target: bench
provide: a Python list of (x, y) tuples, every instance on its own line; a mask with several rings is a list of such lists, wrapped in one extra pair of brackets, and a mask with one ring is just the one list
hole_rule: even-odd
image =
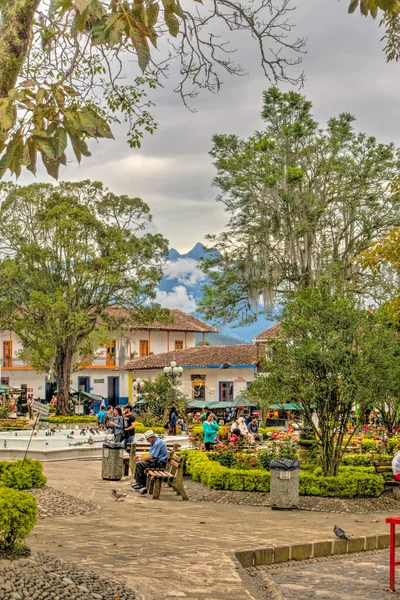
[[(139, 454), (145, 454), (149, 452), (150, 444), (145, 442), (134, 442), (131, 446), (129, 453), (125, 453), (123, 458), (124, 466), (124, 475), (127, 476), (129, 475), (129, 470), (134, 476), (136, 468), (135, 456)], [(180, 444), (174, 443), (168, 443), (166, 444), (169, 456), (174, 452), (178, 452), (180, 448)]]
[(382, 475), (387, 474), (391, 474), (392, 479), (388, 480), (385, 479), (385, 488), (381, 495), (385, 493), (390, 490), (393, 490), (395, 497), (398, 495), (397, 489), (395, 489), (400, 487), (400, 482), (394, 479), (392, 469), (392, 465), (391, 461), (375, 461), (374, 464), (376, 474)]
[(173, 453), (170, 458), (166, 468), (164, 469), (149, 469), (147, 472), (147, 479), (146, 486), (153, 499), (159, 499), (163, 482), (167, 483), (177, 494), (181, 496), (183, 500), (188, 500), (188, 497), (184, 488), (183, 479), (184, 456), (181, 457)]

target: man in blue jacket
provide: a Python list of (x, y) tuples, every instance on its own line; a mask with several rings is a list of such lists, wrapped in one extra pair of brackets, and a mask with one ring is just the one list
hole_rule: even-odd
[(144, 435), (145, 439), (150, 443), (149, 456), (145, 457), (139, 456), (135, 456), (136, 467), (135, 478), (135, 483), (131, 486), (142, 495), (147, 494), (148, 490), (146, 488), (146, 470), (153, 468), (165, 468), (168, 458), (168, 450), (165, 442), (156, 436), (152, 430), (147, 430)]

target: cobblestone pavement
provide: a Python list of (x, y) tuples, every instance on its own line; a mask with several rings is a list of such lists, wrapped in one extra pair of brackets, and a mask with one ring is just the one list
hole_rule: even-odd
[[(99, 508), (95, 512), (67, 517), (55, 516), (41, 519), (31, 535), (29, 543), (37, 550), (47, 552), (68, 561), (81, 563), (92, 570), (126, 582), (141, 593), (144, 600), (170, 600), (175, 597), (190, 600), (249, 600), (254, 598), (245, 587), (229, 554), (239, 550), (291, 543), (333, 539), (333, 526), (337, 523), (353, 536), (387, 533), (386, 514), (357, 515), (320, 513), (303, 511), (272, 511), (267, 507), (219, 504), (208, 502), (184, 502), (170, 490), (164, 488), (159, 502), (140, 496), (131, 489), (129, 480), (110, 482), (101, 480), (101, 461), (64, 461), (44, 464), (49, 486), (86, 501), (93, 501)], [(110, 494), (112, 487), (129, 494), (125, 501), (115, 502)]]
[(400, 580), (398, 590), (393, 594), (389, 589), (389, 554), (386, 550), (378, 552), (318, 559), (299, 562), (294, 562), (268, 567), (259, 567), (249, 571), (262, 595), (267, 600), (384, 600), (388, 598), (400, 597)]

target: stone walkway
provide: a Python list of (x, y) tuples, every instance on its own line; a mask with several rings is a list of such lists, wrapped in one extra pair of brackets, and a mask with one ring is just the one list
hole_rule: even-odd
[[(78, 562), (101, 573), (122, 579), (140, 592), (144, 600), (167, 600), (173, 598), (193, 600), (250, 600), (254, 597), (245, 587), (229, 554), (237, 550), (290, 543), (333, 539), (333, 527), (336, 523), (353, 535), (368, 535), (387, 532), (384, 514), (363, 515), (361, 523), (356, 515), (336, 515), (303, 511), (286, 512), (272, 511), (266, 507), (184, 502), (171, 491), (163, 491), (160, 501), (154, 501), (147, 497), (142, 498), (131, 489), (128, 481), (114, 483), (101, 480), (101, 463), (97, 461), (67, 461), (55, 463), (46, 463), (44, 468), (50, 486), (87, 501), (94, 501), (99, 507), (98, 511), (90, 514), (65, 517), (50, 517), (39, 521), (28, 543), (38, 550), (49, 552), (65, 560)], [(113, 487), (130, 495), (122, 502), (116, 502), (109, 496)]]
[[(380, 552), (305, 561), (298, 563), (289, 563), (272, 567), (259, 567), (250, 571), (265, 599), (274, 598), (281, 600), (384, 600), (388, 598), (400, 597), (400, 590), (393, 593), (388, 589), (389, 581), (389, 574), (388, 570), (389, 558), (388, 550)], [(271, 578), (276, 587), (271, 586)]]

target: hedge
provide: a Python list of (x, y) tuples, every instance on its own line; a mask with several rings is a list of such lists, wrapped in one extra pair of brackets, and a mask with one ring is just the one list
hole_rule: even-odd
[(344, 455), (342, 459), (342, 465), (347, 466), (351, 466), (358, 467), (362, 466), (366, 467), (369, 466), (373, 466), (375, 461), (383, 462), (388, 461), (392, 461), (393, 456), (388, 454), (384, 455), (371, 454), (367, 453), (368, 454), (354, 454)]
[(135, 432), (139, 434), (142, 434), (151, 429), (154, 433), (159, 435), (161, 434), (165, 434), (168, 432), (162, 427), (148, 427), (139, 422), (136, 422)]
[(41, 488), (46, 484), (47, 478), (42, 474), (43, 466), (40, 461), (27, 458), (25, 461), (19, 460), (14, 462), (0, 461), (0, 488), (13, 488), (17, 490), (24, 490), (34, 488)]
[(97, 423), (97, 416), (51, 416), (48, 421), (52, 424), (68, 424), (89, 423)]
[(8, 554), (22, 549), (24, 540), (33, 528), (37, 520), (37, 501), (31, 494), (10, 489), (0, 489), (0, 548)]
[[(225, 467), (210, 459), (207, 454), (196, 450), (185, 450), (181, 452), (186, 456), (185, 467), (186, 473), (190, 475), (194, 481), (199, 481), (210, 488), (239, 491), (257, 491), (268, 492), (270, 488), (270, 472), (263, 469), (243, 470)], [(373, 473), (371, 469), (343, 468), (337, 477), (324, 477), (316, 470), (318, 474), (302, 471), (300, 473), (300, 495), (353, 498), (351, 497), (375, 497), (380, 495), (384, 488), (384, 479), (380, 476)]]

